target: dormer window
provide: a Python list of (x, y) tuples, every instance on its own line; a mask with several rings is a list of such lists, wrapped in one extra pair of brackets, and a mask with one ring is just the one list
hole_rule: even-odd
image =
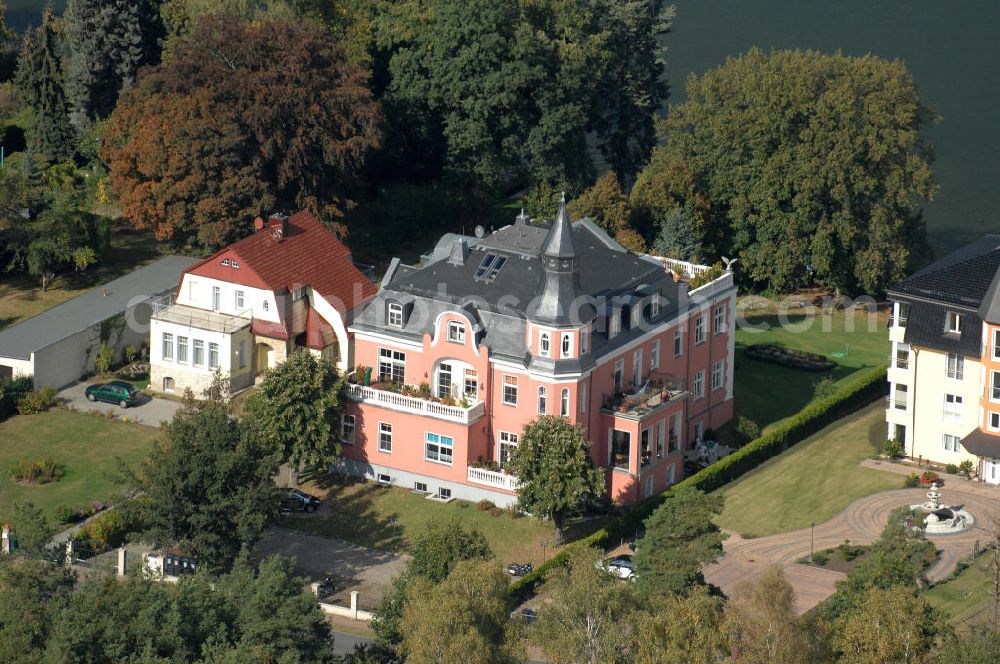
[(237, 270), (240, 266), (237, 260), (236, 259), (232, 259), (230, 263), (231, 267)]
[(401, 304), (397, 303), (389, 303), (388, 307), (387, 324), (390, 326), (400, 328), (403, 326), (403, 308)]
[(660, 293), (655, 293), (651, 296), (650, 303), (650, 318), (653, 319), (657, 318), (659, 316), (661, 307), (660, 297)]
[(569, 358), (571, 355), (571, 334), (563, 334), (561, 340), (561, 358)]
[(631, 307), (630, 314), (630, 329), (634, 329), (639, 328), (641, 324), (642, 314), (642, 308), (636, 304)]
[(304, 287), (298, 288), (292, 291), (292, 302), (297, 301), (303, 299), (305, 295), (305, 288)]
[(613, 338), (617, 337), (621, 330), (621, 321), (618, 309), (613, 309), (609, 316), (609, 329), (608, 334), (609, 338)]
[(458, 343), (464, 344), (466, 331), (465, 325), (460, 322), (452, 321), (448, 325), (448, 341)]
[(953, 333), (960, 334), (962, 330), (962, 317), (960, 314), (953, 312), (948, 312), (946, 320), (946, 333)]
[(228, 267), (230, 264), (230, 260), (227, 258), (223, 259), (222, 258), (221, 265), (224, 266)]
[(542, 333), (540, 337), (539, 347), (540, 355), (544, 357), (549, 357), (550, 353), (550, 337), (548, 333)]

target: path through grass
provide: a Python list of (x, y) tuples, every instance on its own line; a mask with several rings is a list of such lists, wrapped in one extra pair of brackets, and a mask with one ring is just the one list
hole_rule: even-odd
[(726, 498), (726, 507), (718, 522), (720, 526), (748, 536), (759, 537), (807, 527), (811, 521), (821, 523), (833, 517), (858, 498), (887, 490), (901, 488), (903, 478), (896, 474), (860, 467), (860, 462), (875, 452), (874, 443), (883, 438), (884, 414), (881, 403), (877, 403), (850, 417), (840, 420), (829, 426), (721, 490)]

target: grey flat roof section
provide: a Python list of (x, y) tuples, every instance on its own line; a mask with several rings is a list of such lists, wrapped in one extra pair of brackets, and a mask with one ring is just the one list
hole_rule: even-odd
[(32, 353), (123, 312), (138, 299), (148, 298), (176, 288), (182, 272), (195, 263), (196, 259), (180, 256), (166, 256), (149, 265), (125, 275), (45, 311), (23, 322), (0, 331), (0, 357), (28, 360)]

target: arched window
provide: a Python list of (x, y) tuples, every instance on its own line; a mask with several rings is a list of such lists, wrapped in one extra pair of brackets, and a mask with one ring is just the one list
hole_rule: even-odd
[(546, 388), (542, 387), (538, 387), (538, 414), (543, 416), (546, 412), (546, 400), (547, 396), (546, 392)]
[(549, 357), (550, 353), (550, 338), (548, 333), (542, 333), (540, 337), (540, 352), (541, 356), (545, 357)]
[(563, 334), (561, 341), (561, 357), (566, 358), (570, 357), (571, 347), (571, 334)]
[(560, 414), (565, 417), (569, 415), (570, 393), (568, 389), (564, 388), (561, 393)]

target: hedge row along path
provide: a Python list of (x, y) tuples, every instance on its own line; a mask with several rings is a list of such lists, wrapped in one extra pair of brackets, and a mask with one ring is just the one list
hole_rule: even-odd
[[(725, 555), (721, 560), (705, 569), (706, 580), (718, 586), (728, 595), (740, 583), (754, 581), (775, 564), (782, 567), (797, 596), (797, 608), (800, 613), (805, 612), (833, 593), (835, 581), (844, 578), (843, 573), (795, 563), (810, 553), (810, 527), (766, 537), (745, 539), (733, 532), (724, 544)], [(931, 582), (941, 581), (953, 573), (959, 560), (971, 554), (976, 539), (984, 546), (991, 537), (990, 532), (1000, 515), (1000, 489), (976, 482), (948, 479), (942, 491), (944, 503), (951, 505), (962, 505), (977, 518), (975, 526), (960, 534), (929, 538), (939, 550), (938, 562), (926, 573)], [(876, 494), (856, 500), (837, 516), (826, 522), (815, 526), (815, 552), (835, 547), (848, 539), (854, 544), (869, 544), (877, 539), (887, 523), (891, 511), (902, 506), (926, 502), (926, 489), (900, 489)], [(872, 467), (902, 474), (913, 472), (912, 467), (882, 462)]]

